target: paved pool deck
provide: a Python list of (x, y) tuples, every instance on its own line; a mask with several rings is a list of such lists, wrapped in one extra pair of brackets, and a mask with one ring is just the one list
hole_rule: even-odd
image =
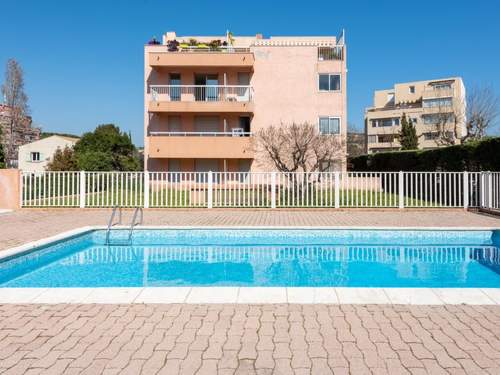
[[(266, 209), (257, 210), (247, 209), (149, 209), (144, 211), (144, 225), (171, 226), (222, 226), (239, 227), (243, 226), (336, 227), (427, 227), (500, 228), (500, 218), (466, 211), (461, 209), (391, 210), (368, 210), (362, 209), (340, 210), (324, 209), (290, 210), (278, 209), (274, 210)], [(0, 251), (85, 226), (106, 225), (111, 213), (111, 209), (24, 209), (0, 214)], [(129, 209), (123, 211), (123, 224), (129, 224), (134, 210)]]
[(210, 374), (280, 374), (500, 374), (500, 308), (488, 306), (460, 306), (308, 305), (276, 304), (271, 305), (119, 304), (108, 305), (98, 304), (18, 305), (0, 305), (0, 374)]
[[(114, 293), (116, 303), (101, 303), (108, 300), (108, 291), (72, 291), (76, 303), (62, 304), (54, 302), (54, 289), (13, 291), (8, 304), (0, 304), (0, 374), (331, 374), (500, 374), (500, 306), (488, 303), (498, 297), (487, 290), (482, 292), (485, 305), (459, 305), (461, 296), (454, 292), (437, 295), (441, 301), (439, 305), (412, 305), (410, 300), (402, 300), (396, 295), (370, 293), (355, 301), (342, 290), (334, 292), (337, 300), (323, 299), (322, 303), (300, 303), (310, 294), (287, 292), (285, 303), (253, 304), (251, 298), (236, 304), (199, 304), (191, 291), (186, 291), (178, 303), (151, 304), (158, 296), (148, 295), (146, 288), (138, 291), (132, 302), (129, 295)], [(360, 210), (337, 211), (326, 210), (145, 210), (144, 225), (201, 226), (401, 227), (500, 228), (500, 219), (459, 210), (398, 211)], [(33, 210), (16, 211), (0, 214), (0, 251), (86, 226), (105, 225), (111, 210)], [(387, 297), (391, 304), (370, 304), (368, 297), (374, 299)], [(125, 211), (124, 224), (130, 221), (132, 211)]]

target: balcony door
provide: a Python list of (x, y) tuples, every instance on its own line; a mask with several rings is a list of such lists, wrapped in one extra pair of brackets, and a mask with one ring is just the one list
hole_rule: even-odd
[(250, 97), (250, 91), (249, 87), (250, 81), (250, 76), (248, 72), (238, 72), (238, 85), (241, 86), (247, 86), (245, 87), (241, 87), (237, 89), (237, 101), (242, 101), (246, 102), (249, 101)]
[(219, 132), (220, 130), (220, 124), (219, 117), (217, 116), (196, 116), (194, 121), (195, 129), (196, 132), (205, 133), (212, 133)]
[(196, 101), (218, 101), (218, 74), (195, 74), (195, 85), (197, 86), (195, 90), (195, 95)]
[(171, 101), (180, 101), (181, 99), (181, 86), (180, 88), (181, 82), (181, 75), (177, 73), (172, 73), (169, 75), (170, 87), (170, 93), (169, 91)]

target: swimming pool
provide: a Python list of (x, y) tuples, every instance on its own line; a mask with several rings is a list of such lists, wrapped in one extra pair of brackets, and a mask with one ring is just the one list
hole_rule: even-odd
[(14, 256), (0, 261), (0, 287), (54, 287), (148, 287), (171, 286), (245, 286), (284, 287), (365, 287), (500, 288), (500, 232), (488, 230), (356, 230), (322, 229), (143, 229), (134, 231), (132, 245), (128, 244), (128, 230), (112, 230), (110, 240), (112, 246), (105, 246), (106, 231), (94, 230)]

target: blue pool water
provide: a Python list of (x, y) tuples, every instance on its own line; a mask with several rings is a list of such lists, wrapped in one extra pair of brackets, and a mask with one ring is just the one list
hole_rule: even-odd
[(160, 286), (310, 286), (391, 287), (500, 287), (500, 233), (496, 231), (469, 231), (311, 230), (193, 229), (173, 230), (135, 230), (132, 245), (127, 244), (128, 231), (112, 231), (111, 240), (112, 246), (105, 246), (105, 231), (93, 231), (31, 251), (22, 255), (0, 261), (0, 287), (115, 287)]

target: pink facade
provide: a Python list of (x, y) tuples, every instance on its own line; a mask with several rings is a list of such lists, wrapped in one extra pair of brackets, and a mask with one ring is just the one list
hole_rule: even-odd
[[(346, 91), (346, 49), (343, 38), (329, 37), (272, 37), (264, 40), (260, 35), (253, 37), (235, 37), (223, 46), (213, 46), (213, 40), (227, 41), (226, 37), (180, 37), (168, 32), (164, 37), (162, 45), (145, 46), (145, 169), (152, 171), (203, 171), (207, 170), (224, 171), (272, 170), (274, 168), (259, 163), (259, 155), (254, 152), (255, 135), (259, 130), (271, 125), (309, 122), (329, 131), (331, 136), (339, 137), (343, 143), (336, 169), (345, 169), (345, 143), (347, 128)], [(189, 46), (181, 42), (196, 39), (198, 45)], [(172, 48), (173, 40), (182, 43)]]

